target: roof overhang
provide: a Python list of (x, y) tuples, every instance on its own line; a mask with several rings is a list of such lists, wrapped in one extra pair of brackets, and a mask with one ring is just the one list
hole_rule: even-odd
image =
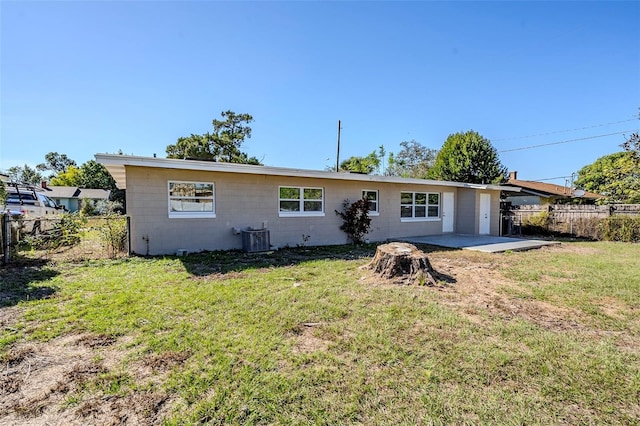
[(116, 182), (119, 189), (126, 189), (126, 167), (145, 167), (184, 170), (190, 170), (229, 173), (265, 175), (351, 181), (430, 185), (486, 190), (508, 190), (518, 192), (518, 188), (486, 184), (476, 184), (456, 182), (405, 178), (390, 176), (384, 176), (342, 172), (335, 172), (251, 165), (208, 161), (159, 158), (112, 154), (95, 154), (96, 161), (105, 166)]
[(527, 188), (513, 187), (507, 187), (509, 188), (503, 191), (508, 194), (512, 193), (517, 193), (516, 196), (522, 196), (531, 195), (548, 198), (554, 197), (561, 198), (561, 196), (544, 192), (536, 191)]

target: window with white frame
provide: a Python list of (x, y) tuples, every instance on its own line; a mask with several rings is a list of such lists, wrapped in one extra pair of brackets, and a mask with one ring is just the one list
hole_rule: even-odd
[(362, 190), (362, 198), (368, 200), (369, 204), (369, 215), (375, 215), (379, 214), (379, 203), (378, 190)]
[(168, 181), (168, 209), (170, 218), (215, 218), (215, 198), (214, 183), (206, 182), (174, 181)]
[(324, 192), (323, 188), (311, 187), (299, 187), (281, 186), (279, 189), (279, 216), (324, 216)]
[(438, 219), (440, 210), (439, 202), (440, 200), (440, 194), (438, 193), (410, 192), (401, 192), (401, 220), (423, 220)]

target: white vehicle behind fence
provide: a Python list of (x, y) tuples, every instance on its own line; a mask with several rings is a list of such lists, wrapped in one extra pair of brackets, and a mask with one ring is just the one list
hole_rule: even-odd
[(6, 183), (7, 197), (5, 205), (0, 207), (0, 211), (8, 214), (12, 220), (21, 221), (25, 231), (30, 232), (41, 230), (41, 223), (43, 218), (53, 218), (64, 213), (64, 207), (58, 205), (50, 198), (44, 194), (35, 187), (28, 185), (23, 185), (11, 183)]

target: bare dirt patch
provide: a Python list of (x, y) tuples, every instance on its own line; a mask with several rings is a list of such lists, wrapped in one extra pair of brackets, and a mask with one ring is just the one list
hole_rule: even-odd
[[(499, 269), (504, 266), (499, 258), (492, 259), (489, 263), (485, 258), (477, 258), (473, 256), (453, 259), (444, 257), (440, 255), (431, 260), (436, 271), (448, 274), (455, 280), (455, 284), (447, 287), (446, 303), (472, 317), (476, 321), (481, 321), (476, 314), (481, 311), (487, 312), (491, 316), (496, 316), (506, 320), (521, 319), (534, 323), (544, 328), (557, 331), (583, 329), (580, 319), (579, 311), (557, 306), (542, 301), (517, 297), (509, 294), (508, 288), (516, 288), (516, 284), (503, 276)], [(563, 250), (557, 248), (551, 250)]]
[(315, 335), (315, 327), (321, 324), (317, 323), (303, 323), (296, 328), (293, 333), (294, 344), (293, 349), (294, 353), (309, 353), (326, 350), (329, 346), (329, 342), (320, 338)]
[[(579, 311), (557, 306), (542, 301), (517, 297), (508, 293), (507, 288), (522, 289), (505, 277), (500, 271), (506, 261), (496, 257), (472, 252), (456, 253), (455, 257), (445, 252), (435, 252), (429, 254), (434, 276), (438, 281), (438, 285), (425, 287), (432, 291), (438, 291), (441, 295), (439, 302), (444, 304), (467, 316), (472, 321), (479, 324), (483, 323), (487, 317), (498, 317), (504, 320), (522, 319), (538, 325), (546, 329), (557, 331), (587, 329), (580, 321)], [(361, 268), (363, 275), (360, 280), (365, 285), (398, 285), (398, 280), (385, 280), (365, 269)], [(550, 249), (560, 252), (564, 249), (555, 247)]]
[(0, 374), (0, 424), (33, 425), (68, 424), (72, 425), (97, 424), (106, 425), (129, 424), (149, 425), (158, 423), (164, 407), (170, 399), (161, 391), (132, 391), (124, 390), (123, 394), (110, 395), (101, 390), (109, 381), (127, 377), (128, 372), (115, 370), (127, 353), (116, 339), (108, 336), (85, 335), (64, 336), (45, 343), (17, 344), (3, 356)]
[(175, 366), (181, 364), (189, 358), (190, 354), (187, 352), (182, 352), (170, 351), (159, 354), (152, 354), (147, 356), (143, 359), (143, 363), (150, 368), (155, 371), (165, 372), (169, 370)]

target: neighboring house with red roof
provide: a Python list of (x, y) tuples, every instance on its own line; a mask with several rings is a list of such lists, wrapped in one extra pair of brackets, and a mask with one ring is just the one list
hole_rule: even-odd
[(56, 203), (65, 207), (68, 212), (77, 212), (82, 208), (82, 204), (85, 200), (89, 200), (96, 202), (101, 200), (106, 201), (109, 199), (110, 191), (102, 189), (92, 189), (64, 186), (49, 186), (43, 183), (42, 188), (44, 192), (49, 198), (53, 199)]
[(556, 184), (535, 181), (521, 180), (517, 179), (517, 171), (509, 172), (509, 181), (502, 186), (509, 186), (521, 188), (520, 192), (512, 193), (508, 191), (503, 191), (506, 196), (505, 201), (510, 202), (513, 206), (522, 205), (561, 204), (577, 198), (581, 199), (586, 204), (594, 204), (597, 199), (602, 197), (598, 194), (594, 193)]

